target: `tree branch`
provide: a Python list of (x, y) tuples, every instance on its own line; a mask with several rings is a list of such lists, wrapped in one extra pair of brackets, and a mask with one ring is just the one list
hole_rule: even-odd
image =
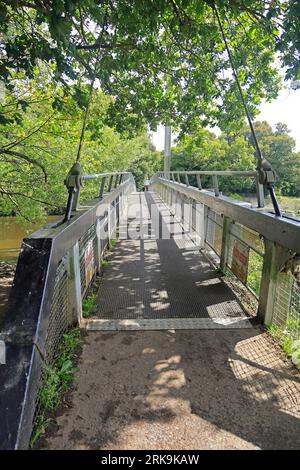
[(36, 133), (53, 117), (54, 113), (53, 113), (39, 126), (33, 131), (28, 134), (28, 135), (13, 142), (3, 146), (1, 150), (6, 149), (8, 150), (16, 146)]
[(0, 149), (0, 154), (4, 154), (13, 156), (19, 158), (20, 158), (35, 166), (38, 166), (42, 171), (44, 175), (45, 182), (47, 182), (47, 175), (48, 177), (46, 170), (42, 164), (19, 152), (9, 150), (1, 148)]

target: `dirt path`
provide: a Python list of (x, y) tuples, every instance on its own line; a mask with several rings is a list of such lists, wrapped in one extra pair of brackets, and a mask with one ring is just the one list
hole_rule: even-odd
[(47, 438), (42, 441), (41, 448), (52, 449), (285, 449), (300, 449), (300, 375), (283, 356), (269, 336), (258, 329), (247, 330), (219, 330), (112, 332), (91, 332), (86, 335), (69, 407), (58, 417)]

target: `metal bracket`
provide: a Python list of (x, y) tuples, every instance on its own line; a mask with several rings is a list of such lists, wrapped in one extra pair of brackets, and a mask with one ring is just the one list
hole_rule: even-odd
[(271, 198), (275, 213), (277, 216), (281, 216), (281, 212), (279, 206), (274, 189), (276, 178), (276, 173), (272, 166), (270, 162), (264, 158), (260, 162), (257, 168), (259, 183), (263, 185), (267, 188), (270, 193)]
[[(71, 215), (71, 211), (77, 209), (79, 199), (80, 191), (82, 185), (81, 172), (81, 167), (79, 162), (76, 162), (71, 168), (64, 182), (67, 188), (69, 193), (66, 211), (64, 221), (65, 222), (69, 220)], [(76, 194), (75, 200), (74, 197), (75, 192)]]

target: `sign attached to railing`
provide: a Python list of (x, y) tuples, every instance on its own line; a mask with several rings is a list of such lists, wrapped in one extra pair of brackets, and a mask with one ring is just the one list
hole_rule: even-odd
[(87, 244), (84, 257), (85, 276), (86, 278), (86, 286), (88, 286), (93, 278), (95, 266), (94, 265), (94, 259), (93, 244), (93, 240), (90, 240)]
[(244, 283), (248, 282), (247, 281), (248, 264), (249, 258), (249, 247), (248, 247), (239, 241), (235, 239), (234, 242), (233, 249), (231, 267), (231, 271)]

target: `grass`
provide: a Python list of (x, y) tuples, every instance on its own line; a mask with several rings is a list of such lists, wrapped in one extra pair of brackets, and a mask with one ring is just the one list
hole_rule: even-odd
[(292, 345), (294, 341), (294, 339), (289, 336), (285, 333), (285, 329), (276, 325), (272, 324), (267, 327), (267, 330), (271, 336), (279, 342), (282, 347), (283, 351), (290, 357), (291, 356), (293, 351), (292, 349)]
[(98, 286), (94, 286), (87, 297), (85, 299), (82, 304), (82, 312), (83, 318), (87, 318), (94, 314), (96, 310), (97, 306), (97, 296)]
[(287, 354), (288, 357), (291, 357), (295, 351), (294, 345), (297, 338), (295, 338), (295, 331), (299, 332), (298, 333), (298, 340), (300, 336), (300, 319), (289, 319), (284, 326), (279, 326), (274, 324), (270, 324), (267, 328), (267, 330), (271, 335), (274, 338), (279, 342), (282, 347), (283, 351)]
[(117, 240), (115, 239), (111, 239), (110, 242), (110, 249), (115, 247), (117, 243)]
[(300, 214), (300, 197), (283, 196), (279, 196), (279, 202), (283, 211), (291, 212), (293, 216), (295, 216), (299, 218)]
[(40, 404), (40, 408), (39, 413), (36, 417), (34, 423), (34, 430), (29, 444), (32, 449), (43, 434), (51, 421), (51, 416), (57, 409), (61, 403), (63, 395), (69, 388), (72, 382), (76, 369), (74, 365), (77, 349), (80, 343), (81, 335), (79, 328), (75, 328), (64, 334), (59, 344), (56, 357), (52, 364), (45, 367), (43, 381), (38, 393), (38, 400)]

